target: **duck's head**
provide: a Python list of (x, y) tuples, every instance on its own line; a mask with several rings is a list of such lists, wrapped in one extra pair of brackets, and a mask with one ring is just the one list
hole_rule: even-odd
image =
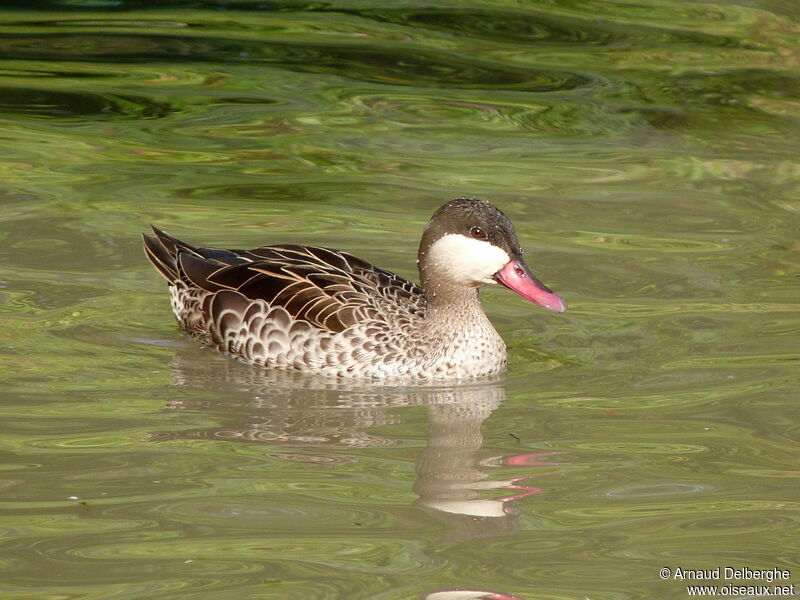
[(421, 278), (426, 291), (437, 286), (478, 287), (483, 285), (500, 283), (532, 302), (551, 310), (563, 312), (567, 309), (562, 299), (543, 284), (532, 274), (522, 258), (522, 249), (509, 219), (498, 209), (487, 202), (472, 198), (458, 198), (442, 206), (435, 212), (424, 231), (419, 251), (419, 263)]

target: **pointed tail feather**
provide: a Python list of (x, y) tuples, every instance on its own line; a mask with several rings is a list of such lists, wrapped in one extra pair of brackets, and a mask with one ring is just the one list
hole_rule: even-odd
[(167, 234), (151, 224), (154, 235), (142, 234), (145, 252), (148, 258), (158, 271), (171, 283), (181, 278), (178, 257), (179, 253), (188, 252), (197, 256), (202, 256), (198, 249)]
[(177, 256), (179, 250), (186, 251), (199, 255), (201, 254), (197, 248), (178, 239), (168, 234), (151, 224), (150, 227), (158, 240), (167, 250), (173, 257)]
[(161, 243), (159, 238), (145, 234), (142, 235), (144, 250), (147, 257), (153, 265), (169, 282), (173, 282), (179, 279), (179, 274), (175, 255), (171, 254), (167, 248)]

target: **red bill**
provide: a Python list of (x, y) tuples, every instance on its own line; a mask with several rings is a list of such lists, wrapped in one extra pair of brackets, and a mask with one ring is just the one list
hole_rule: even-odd
[(562, 299), (543, 284), (532, 274), (522, 259), (510, 260), (500, 271), (494, 275), (495, 280), (530, 301), (545, 308), (559, 312), (566, 312), (566, 305)]

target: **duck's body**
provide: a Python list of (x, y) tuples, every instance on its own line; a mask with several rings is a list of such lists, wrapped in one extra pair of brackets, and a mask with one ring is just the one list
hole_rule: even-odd
[(173, 311), (184, 329), (205, 343), (257, 365), (344, 377), (436, 379), (464, 378), (496, 374), (506, 369), (506, 346), (483, 312), (478, 295), (478, 286), (498, 280), (529, 299), (558, 311), (565, 309), (560, 299), (534, 279), (522, 261), (519, 247), (509, 221), (496, 209), (483, 201), (461, 198), (438, 209), (425, 231), (418, 255), (423, 287), (348, 254), (330, 249), (296, 245), (268, 246), (248, 251), (194, 248), (154, 228), (155, 236), (144, 236), (146, 255), (169, 283)]

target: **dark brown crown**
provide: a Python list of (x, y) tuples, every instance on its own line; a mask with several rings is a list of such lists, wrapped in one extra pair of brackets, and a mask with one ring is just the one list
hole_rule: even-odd
[(475, 198), (461, 197), (444, 204), (434, 214), (424, 230), (419, 250), (419, 258), (422, 265), (429, 249), (436, 241), (449, 234), (460, 234), (470, 237), (473, 228), (480, 228), (487, 242), (503, 249), (511, 257), (521, 257), (522, 250), (512, 224), (506, 215), (490, 203)]

